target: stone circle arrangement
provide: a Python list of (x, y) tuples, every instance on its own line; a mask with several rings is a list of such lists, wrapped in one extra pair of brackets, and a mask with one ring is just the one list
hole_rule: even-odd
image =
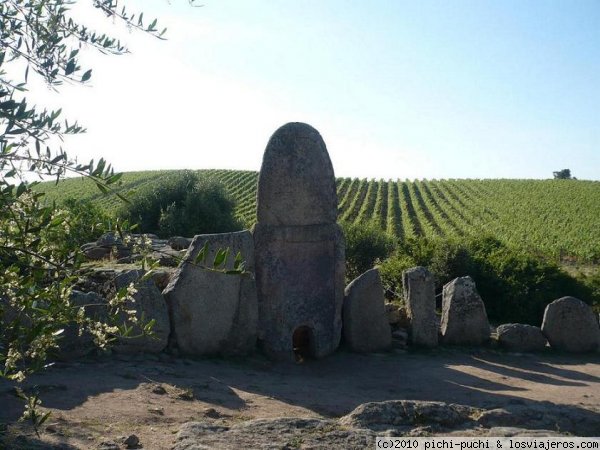
[[(168, 266), (181, 261), (174, 270), (157, 270), (151, 279), (138, 282), (135, 298), (136, 313), (156, 320), (153, 338), (120, 339), (114, 350), (118, 352), (161, 352), (165, 350), (188, 356), (224, 355), (245, 355), (259, 350), (272, 359), (289, 361), (326, 357), (343, 345), (351, 351), (367, 353), (410, 346), (430, 348), (440, 345), (478, 346), (488, 345), (493, 337), (499, 346), (514, 352), (539, 352), (548, 347), (565, 352), (600, 352), (600, 329), (598, 318), (587, 304), (573, 297), (560, 298), (547, 305), (541, 327), (522, 324), (502, 324), (492, 333), (483, 302), (472, 279), (466, 276), (451, 281), (443, 287), (441, 319), (437, 315), (433, 276), (425, 267), (415, 267), (403, 273), (404, 308), (386, 302), (378, 268), (369, 270), (345, 286), (345, 246), (342, 231), (337, 222), (337, 199), (334, 171), (324, 141), (316, 129), (304, 123), (289, 123), (276, 130), (266, 146), (259, 178), (257, 205), (257, 223), (253, 229), (231, 233), (198, 235), (191, 239), (176, 237), (166, 241), (150, 236), (154, 248)], [(99, 304), (118, 289), (140, 278), (141, 271), (129, 270), (118, 273), (97, 271), (95, 292), (73, 291), (73, 302), (80, 305)], [(193, 263), (200, 251), (207, 251), (208, 261), (225, 247), (233, 254), (241, 253), (245, 262), (246, 273), (234, 275), (208, 270)], [(96, 243), (86, 244), (83, 249), (90, 259), (106, 257), (113, 248), (126, 263), (132, 260), (131, 252), (112, 235), (104, 235)], [(63, 358), (78, 357), (92, 350), (91, 339), (84, 345), (78, 340), (76, 330), (70, 330), (61, 351)], [(99, 315), (99, 309), (86, 307), (86, 314)], [(228, 261), (225, 269), (231, 269), (234, 261)]]

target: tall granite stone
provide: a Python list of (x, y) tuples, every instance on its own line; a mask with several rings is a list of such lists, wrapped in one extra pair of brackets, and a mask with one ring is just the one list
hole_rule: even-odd
[(435, 312), (436, 307), (434, 277), (425, 267), (414, 267), (403, 272), (403, 289), (405, 302), (410, 323), (410, 339), (411, 343), (418, 346), (431, 347), (437, 346), (438, 342), (438, 323)]
[(300, 335), (308, 341), (309, 355), (321, 357), (331, 353), (338, 347), (341, 335), (341, 311), (344, 293), (345, 249), (342, 231), (336, 222), (337, 212), (337, 198), (334, 171), (324, 141), (315, 129), (303, 123), (289, 123), (278, 129), (271, 138), (266, 148), (259, 177), (257, 204), (257, 223), (254, 229), (257, 292), (259, 305), (259, 338), (266, 354), (277, 359), (294, 359), (295, 336)]
[[(254, 269), (254, 259), (253, 242), (250, 232), (246, 231), (195, 236), (182, 262), (163, 293), (167, 301), (172, 327), (171, 346), (175, 343), (182, 353), (195, 356), (216, 354), (225, 355), (245, 354), (253, 351), (256, 345), (257, 333), (258, 311), (255, 280), (251, 273)], [(193, 263), (206, 242), (208, 245), (206, 264), (210, 267), (218, 250), (228, 248), (230, 253), (225, 269), (232, 269), (236, 253), (240, 252), (245, 262), (248, 274), (234, 275), (207, 270)]]

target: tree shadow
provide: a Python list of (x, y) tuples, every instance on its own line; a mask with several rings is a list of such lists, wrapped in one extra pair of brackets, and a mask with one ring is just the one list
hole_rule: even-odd
[[(45, 373), (32, 377), (27, 386), (37, 385), (42, 392), (43, 406), (62, 411), (71, 410), (104, 393), (135, 390), (143, 399), (153, 395), (152, 386), (164, 384), (192, 393), (198, 409), (205, 408), (207, 404), (240, 412), (247, 411), (249, 399), (258, 395), (329, 417), (337, 417), (347, 414), (362, 403), (395, 400), (443, 401), (487, 409), (518, 405), (549, 407), (560, 403), (564, 404), (565, 413), (582, 413), (600, 425), (600, 414), (591, 409), (600, 409), (600, 378), (598, 368), (587, 374), (585, 366), (600, 364), (600, 357), (596, 355), (559, 356), (542, 354), (517, 356), (490, 351), (473, 351), (441, 348), (437, 350), (366, 355), (354, 354), (342, 351), (322, 360), (307, 361), (301, 364), (271, 362), (260, 356), (243, 359), (175, 359), (164, 356), (134, 357), (129, 360), (98, 360), (61, 364)], [(11, 387), (5, 382), (0, 382), (0, 422), (14, 422), (22, 410), (22, 405), (11, 393)], [(581, 395), (582, 387), (590, 394), (587, 399), (568, 397), (574, 391)]]

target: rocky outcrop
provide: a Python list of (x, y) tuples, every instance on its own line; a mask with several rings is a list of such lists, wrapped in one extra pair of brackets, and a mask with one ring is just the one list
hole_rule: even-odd
[(275, 419), (256, 419), (230, 425), (225, 425), (207, 422), (192, 422), (184, 424), (177, 435), (173, 450), (218, 449), (231, 450), (240, 448), (257, 449), (277, 448), (282, 449), (305, 448), (328, 448), (334, 446), (351, 449), (368, 448), (374, 443), (375, 433), (368, 430), (347, 430), (337, 424), (334, 420), (310, 418), (277, 418)]
[(518, 352), (537, 352), (542, 351), (546, 347), (547, 341), (539, 327), (525, 324), (504, 324), (497, 327), (497, 338), (499, 346), (507, 350)]
[(364, 403), (339, 420), (314, 418), (287, 418), (259, 419), (230, 423), (219, 419), (185, 423), (179, 430), (173, 450), (184, 450), (216, 448), (228, 449), (249, 448), (373, 448), (376, 436), (408, 436), (419, 437), (441, 436), (524, 437), (556, 437), (573, 435), (584, 436), (594, 436), (600, 426), (599, 415), (592, 412), (547, 403), (541, 404), (513, 405), (503, 408), (487, 410), (468, 406), (427, 401), (392, 400), (394, 401)]
[(557, 350), (576, 353), (590, 352), (600, 350), (600, 329), (598, 318), (589, 305), (574, 297), (563, 297), (547, 305), (545, 310), (541, 329), (552, 347)]
[(593, 436), (600, 427), (600, 414), (587, 410), (545, 402), (540, 403), (523, 401), (500, 408), (486, 409), (462, 405), (431, 401), (391, 400), (382, 402), (373, 402), (360, 405), (349, 414), (339, 419), (339, 423), (350, 428), (368, 429), (380, 432), (387, 430), (405, 431), (411, 428), (427, 426), (431, 432), (443, 433), (454, 430), (477, 430), (481, 435), (481, 427), (498, 431), (500, 427), (509, 427), (514, 429), (541, 430), (560, 430), (564, 433), (571, 433), (581, 436)]
[(88, 260), (101, 260), (110, 258), (118, 264), (127, 264), (141, 260), (146, 253), (150, 258), (159, 261), (159, 265), (174, 267), (178, 265), (183, 256), (182, 252), (189, 246), (191, 239), (182, 237), (173, 237), (168, 240), (158, 238), (155, 234), (125, 234), (121, 235), (113, 232), (109, 232), (102, 235), (94, 242), (87, 243), (81, 246), (81, 250)]
[(386, 350), (391, 346), (391, 331), (384, 304), (384, 292), (378, 269), (371, 269), (355, 279), (346, 287), (343, 308), (343, 330), (345, 342), (352, 351), (365, 353)]
[(443, 287), (442, 314), (440, 329), (443, 343), (453, 345), (480, 345), (488, 341), (490, 337), (490, 328), (484, 304), (476, 289), (475, 283), (469, 276), (454, 279)]

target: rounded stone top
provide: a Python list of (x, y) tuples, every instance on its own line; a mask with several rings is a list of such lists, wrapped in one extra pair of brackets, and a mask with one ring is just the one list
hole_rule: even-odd
[(281, 226), (296, 226), (335, 223), (337, 216), (337, 198), (334, 171), (324, 141), (316, 129), (304, 123), (289, 123), (279, 128), (271, 137), (265, 151), (259, 176), (257, 203), (257, 222), (261, 224)]

